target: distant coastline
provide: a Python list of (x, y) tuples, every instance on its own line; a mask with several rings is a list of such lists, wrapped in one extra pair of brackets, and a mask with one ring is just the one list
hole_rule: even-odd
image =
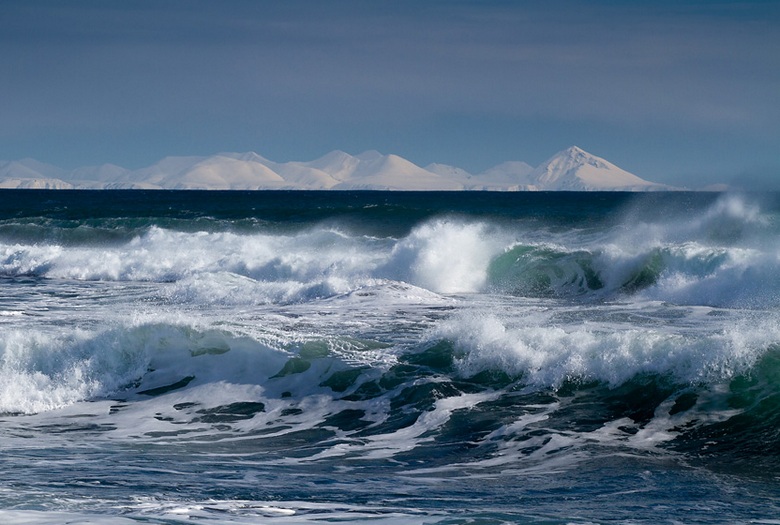
[[(573, 145), (556, 154), (535, 168), (522, 161), (505, 162), (478, 174), (472, 174), (458, 167), (434, 163), (423, 168), (397, 155), (368, 151), (355, 156), (336, 150), (314, 161), (277, 163), (254, 153), (225, 153), (204, 157), (167, 157), (152, 165), (138, 170), (130, 170), (111, 164), (66, 170), (31, 159), (0, 163), (0, 189), (112, 190), (354, 190), (403, 191), (677, 191), (687, 190), (645, 180)], [(717, 185), (704, 190), (723, 191), (728, 188), (724, 185)]]

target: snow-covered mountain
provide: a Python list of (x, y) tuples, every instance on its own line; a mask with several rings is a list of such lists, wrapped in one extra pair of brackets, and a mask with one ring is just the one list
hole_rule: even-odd
[(558, 191), (642, 191), (672, 189), (640, 178), (574, 146), (557, 154), (535, 169), (521, 161), (506, 162), (474, 175), (460, 168), (443, 164), (431, 164), (423, 168), (397, 155), (368, 151), (354, 156), (342, 151), (334, 151), (312, 161), (273, 162), (255, 153), (222, 153), (210, 156), (167, 157), (150, 166), (137, 170), (130, 170), (111, 164), (80, 168), (68, 171), (29, 159), (0, 163), (0, 188), (161, 189), (250, 190), (269, 189), (346, 190), (425, 190)]
[(284, 180), (286, 184), (294, 188), (317, 189), (315, 190), (329, 189), (340, 182), (325, 171), (305, 162), (296, 162), (278, 163), (267, 159), (253, 152), (240, 154), (238, 153), (223, 153), (219, 155), (232, 158), (249, 163), (256, 163), (261, 164), (280, 176)]
[(27, 158), (16, 161), (4, 162), (0, 162), (0, 188), (50, 189), (72, 189), (73, 185), (61, 179), (66, 175), (65, 170), (31, 159)]
[(540, 190), (551, 191), (603, 191), (607, 190), (632, 191), (642, 191), (666, 189), (671, 189), (661, 185), (644, 180), (616, 166), (601, 158), (588, 153), (576, 146), (573, 146), (556, 154), (534, 170), (528, 176), (529, 184)]
[(397, 155), (383, 155), (374, 151), (370, 151), (355, 157), (358, 161), (349, 172), (340, 171), (340, 175), (347, 176), (333, 189), (352, 190), (463, 190), (463, 185), (458, 182), (424, 169)]
[(21, 178), (12, 176), (0, 179), (0, 189), (74, 189), (73, 185), (58, 179), (31, 177), (33, 178)]

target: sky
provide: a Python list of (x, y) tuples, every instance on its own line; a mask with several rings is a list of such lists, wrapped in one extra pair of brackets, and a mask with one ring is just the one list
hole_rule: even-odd
[(399, 155), (423, 166), (433, 162), (455, 165), (476, 173), (510, 159), (535, 165), (574, 144), (643, 178), (690, 188), (723, 181), (749, 188), (780, 188), (780, 1), (626, 0), (548, 1), (470, 0), (219, 0), (1, 0), (0, 5), (0, 161), (33, 158), (65, 168), (111, 163), (136, 170), (169, 155), (209, 155), (224, 151), (254, 151), (273, 161), (312, 160), (338, 148), (354, 155), (370, 149)]

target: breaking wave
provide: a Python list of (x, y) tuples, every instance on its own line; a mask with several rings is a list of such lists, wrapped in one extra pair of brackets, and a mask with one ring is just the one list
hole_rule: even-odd
[[(283, 331), (252, 335), (246, 327), (232, 331), (191, 325), (183, 321), (155, 322), (148, 320), (91, 334), (76, 330), (57, 336), (16, 331), (4, 338), (0, 371), (0, 412), (7, 415), (57, 410), (88, 399), (95, 408), (80, 404), (78, 417), (47, 424), (47, 432), (67, 432), (88, 425), (93, 431), (117, 438), (166, 442), (178, 440), (216, 444), (253, 439), (281, 461), (302, 461), (338, 457), (411, 461), (424, 455), (429, 467), (456, 468), (464, 462), (536, 462), (566, 456), (597, 441), (604, 446), (626, 446), (640, 450), (664, 448), (722, 459), (724, 455), (747, 459), (758, 454), (769, 464), (780, 466), (780, 455), (766, 453), (780, 448), (776, 414), (780, 397), (780, 334), (776, 324), (757, 330), (737, 326), (704, 337), (665, 331), (633, 329), (602, 331), (585, 327), (563, 329), (538, 323), (518, 324), (482, 314), (452, 318), (434, 325), (422, 341), (406, 347), (347, 336), (282, 336)], [(292, 454), (289, 448), (298, 441), (302, 449)]]
[(527, 297), (551, 297), (608, 301), (627, 294), (680, 304), (759, 308), (777, 305), (780, 297), (778, 226), (774, 218), (735, 196), (722, 198), (695, 217), (680, 216), (669, 222), (632, 219), (599, 231), (555, 231), (543, 225), (531, 230), (527, 224), (510, 224), (478, 218), (433, 218), (419, 224), (403, 237), (361, 235), (333, 225), (283, 233), (239, 233), (227, 231), (179, 231), (150, 226), (126, 242), (112, 243), (92, 241), (75, 244), (0, 241), (0, 277), (30, 276), (56, 279), (165, 282), (174, 283), (169, 295), (180, 300), (261, 303), (286, 303), (314, 300), (350, 292), (389, 279), (445, 294), (497, 292)]

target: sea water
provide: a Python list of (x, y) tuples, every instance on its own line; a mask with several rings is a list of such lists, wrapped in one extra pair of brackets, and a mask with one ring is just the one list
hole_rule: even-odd
[(27, 191), (0, 191), (0, 523), (150, 523), (155, 524), (290, 523), (780, 523), (780, 196), (677, 193), (503, 193)]

